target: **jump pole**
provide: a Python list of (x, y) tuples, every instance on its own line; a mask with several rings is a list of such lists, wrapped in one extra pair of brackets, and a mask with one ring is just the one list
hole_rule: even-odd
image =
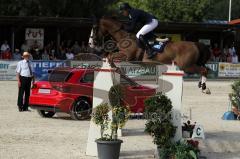
[[(115, 70), (116, 69), (111, 68), (111, 67), (107, 59), (103, 62), (103, 63), (102, 67), (98, 69), (95, 69), (94, 74), (93, 96), (93, 110), (100, 104), (106, 103), (110, 104), (108, 96), (108, 93), (111, 87), (115, 84), (119, 84), (120, 82), (120, 74), (116, 73)], [(91, 156), (97, 156), (97, 145), (95, 142), (96, 139), (100, 138), (100, 127), (98, 126), (91, 120), (90, 122), (90, 126), (88, 136), (86, 152), (86, 155)]]
[(158, 90), (159, 92), (163, 92), (172, 102), (173, 107), (172, 112), (172, 116), (173, 120), (172, 121), (175, 127), (176, 126), (177, 127), (176, 132), (174, 139), (174, 141), (178, 141), (182, 139), (182, 129), (181, 108), (182, 102), (183, 82), (183, 78), (184, 72), (182, 71), (177, 70), (176, 66), (172, 65), (173, 66), (168, 66), (168, 70), (160, 75), (158, 79), (158, 83), (159, 85)]

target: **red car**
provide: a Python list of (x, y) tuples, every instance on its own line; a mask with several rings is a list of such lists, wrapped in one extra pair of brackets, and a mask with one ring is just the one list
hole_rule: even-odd
[[(56, 112), (65, 112), (70, 114), (73, 119), (77, 120), (84, 119), (90, 115), (92, 106), (93, 94), (93, 89), (94, 71), (93, 69), (67, 68), (60, 68), (52, 71), (50, 75), (38, 81), (34, 84), (31, 92), (29, 104), (32, 109), (37, 109), (38, 113), (43, 117), (53, 117)], [(144, 110), (144, 101), (146, 98), (155, 94), (156, 90), (151, 88), (140, 85), (135, 82), (127, 77), (121, 74), (121, 84), (123, 85), (124, 97), (124, 103), (130, 107), (132, 113), (142, 113)]]

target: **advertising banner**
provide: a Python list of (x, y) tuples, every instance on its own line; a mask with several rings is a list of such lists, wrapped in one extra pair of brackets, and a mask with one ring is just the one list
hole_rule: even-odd
[(239, 78), (240, 76), (240, 64), (224, 63), (219, 63), (219, 75), (217, 76), (222, 77), (226, 77)]
[[(66, 61), (32, 61), (34, 76), (35, 74), (36, 79), (39, 79), (48, 74), (48, 70), (51, 69), (58, 67), (64, 67), (68, 66)], [(16, 69), (18, 61), (8, 61), (0, 60), (0, 80), (16, 80)]]
[(0, 81), (3, 80), (16, 80), (16, 69), (18, 61), (14, 61), (0, 60)]
[(67, 65), (68, 64), (64, 61), (32, 61), (34, 72), (36, 79), (39, 79), (47, 75), (48, 74), (48, 70), (53, 69), (57, 67), (66, 67)]
[[(155, 79), (158, 74), (156, 65), (145, 65), (137, 64), (126, 62), (122, 62), (120, 63), (115, 63), (117, 67), (119, 67), (123, 73), (130, 77), (131, 78), (143, 79), (144, 81), (145, 77), (147, 80)], [(86, 68), (101, 68), (102, 64), (102, 61), (71, 61), (71, 67)]]
[(26, 28), (25, 35), (25, 39), (27, 42), (27, 44), (29, 48), (34, 47), (35, 49), (35, 47), (39, 49), (43, 49), (44, 39), (44, 29), (42, 28)]
[[(64, 67), (93, 68), (91, 69), (97, 68), (101, 68), (102, 64), (102, 61), (32, 61), (33, 69), (37, 80), (47, 75), (49, 69), (53, 69), (57, 67)], [(159, 66), (153, 65), (145, 65), (138, 63), (120, 62), (122, 63), (116, 63), (116, 66), (120, 68), (122, 72), (131, 78), (138, 80), (148, 81), (155, 80), (161, 72), (161, 70), (157, 68)], [(221, 78), (236, 78), (240, 77), (240, 64), (222, 63), (208, 63), (207, 66), (210, 70), (208, 76), (208, 78), (212, 79)], [(17, 61), (0, 60), (0, 80), (16, 80), (16, 69), (18, 61)], [(185, 74), (184, 78), (187, 79), (193, 79), (200, 78), (200, 75), (196, 74)]]

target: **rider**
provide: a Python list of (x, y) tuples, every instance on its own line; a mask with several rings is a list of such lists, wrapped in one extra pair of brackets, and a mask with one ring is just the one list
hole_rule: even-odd
[(144, 36), (147, 34), (151, 32), (155, 29), (156, 29), (158, 25), (158, 21), (155, 16), (152, 15), (142, 10), (133, 8), (127, 3), (122, 3), (120, 6), (120, 10), (123, 16), (129, 17), (130, 23), (128, 26), (125, 26), (125, 30), (129, 32), (135, 31), (134, 30), (135, 28), (138, 23), (142, 24), (143, 27), (140, 29), (136, 35), (137, 38), (140, 43), (143, 44), (146, 50), (149, 59), (153, 58), (155, 56), (156, 52), (153, 51), (151, 46), (148, 42), (148, 39)]

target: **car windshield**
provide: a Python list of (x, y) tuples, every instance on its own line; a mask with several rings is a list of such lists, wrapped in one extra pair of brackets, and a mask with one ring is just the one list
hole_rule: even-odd
[(43, 75), (38, 81), (48, 81), (49, 79), (49, 74), (45, 74), (47, 75)]

